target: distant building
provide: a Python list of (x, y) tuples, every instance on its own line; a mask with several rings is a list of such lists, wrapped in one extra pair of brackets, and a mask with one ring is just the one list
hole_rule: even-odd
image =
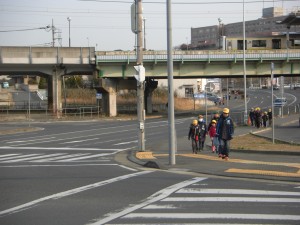
[[(275, 49), (286, 48), (287, 32), (290, 34), (290, 48), (296, 48), (300, 47), (299, 43), (300, 41), (300, 26), (293, 26), (288, 29), (285, 24), (278, 24), (278, 22), (283, 21), (286, 17), (283, 12), (284, 12), (283, 8), (277, 7), (263, 8), (262, 18), (250, 21), (245, 21), (245, 31), (246, 39), (250, 39), (251, 43), (247, 43), (246, 47), (256, 49), (257, 47), (265, 49)], [(223, 24), (219, 18), (219, 25), (195, 28), (191, 28), (191, 48), (196, 49), (219, 49), (228, 50), (233, 49), (239, 50), (243, 49), (243, 22), (240, 22), (228, 24)], [(297, 10), (296, 14), (300, 12)]]

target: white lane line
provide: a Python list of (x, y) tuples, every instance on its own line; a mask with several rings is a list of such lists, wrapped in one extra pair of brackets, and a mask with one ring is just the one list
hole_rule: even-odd
[(84, 142), (92, 140), (97, 140), (100, 138), (95, 138), (91, 139), (84, 139), (76, 141), (64, 142), (59, 144), (68, 144), (73, 143)]
[(23, 161), (27, 161), (43, 158), (47, 158), (61, 155), (64, 153), (56, 153), (58, 154), (43, 155), (36, 156), (32, 157), (17, 159), (10, 160), (6, 161), (3, 162), (7, 163), (18, 162)]
[[(12, 141), (5, 142), (9, 144), (17, 143), (21, 143), (25, 142), (26, 143), (36, 141), (36, 139), (32, 140), (28, 139), (24, 140), (20, 140)], [(39, 138), (39, 140), (43, 140), (56, 139), (56, 137), (50, 137), (46, 138)]]
[(128, 167), (123, 165), (119, 165), (120, 167), (131, 171), (139, 171), (133, 168)]
[(82, 148), (64, 147), (59, 147), (61, 148), (53, 147), (21, 147), (7, 146), (3, 146), (5, 147), (0, 147), (0, 149), (6, 149), (23, 150), (68, 150), (73, 151), (80, 150), (97, 151), (114, 151), (127, 150), (126, 148), (124, 149), (109, 149), (91, 148)]
[(254, 195), (285, 195), (296, 196), (300, 196), (300, 192), (295, 192), (275, 191), (260, 190), (240, 189), (215, 189), (195, 188), (183, 188), (176, 192), (177, 193), (199, 194), (235, 194)]
[(29, 155), (24, 155), (14, 156), (3, 158), (0, 159), (0, 162), (7, 161), (5, 160), (17, 159), (29, 157), (34, 156), (41, 155), (39, 154), (27, 154)]
[(16, 165), (4, 166), (0, 166), (0, 168), (12, 168), (17, 167), (15, 168), (21, 167), (19, 168), (34, 167), (70, 167), (87, 166), (121, 166), (117, 164), (60, 164), (56, 165), (50, 164), (52, 165), (39, 164), (41, 165)]
[[(236, 214), (224, 213), (226, 214), (218, 213), (132, 213), (122, 217), (125, 218), (149, 218), (170, 219), (241, 219), (262, 220), (281, 220), (285, 221), (292, 220), (292, 221), (297, 220), (295, 221), (300, 220), (300, 216), (298, 215), (289, 215), (267, 214)], [(226, 222), (225, 220), (224, 223)]]
[(54, 157), (40, 160), (34, 160), (31, 162), (46, 162), (56, 160), (67, 159), (69, 158), (81, 156), (88, 155), (89, 153), (80, 153), (76, 154), (69, 154), (61, 156)]
[(85, 156), (77, 157), (73, 158), (73, 157), (69, 159), (60, 160), (57, 162), (62, 162), (60, 161), (66, 162), (75, 161), (83, 159), (93, 158), (108, 155), (103, 153), (102, 154), (98, 154)]
[(143, 172), (132, 173), (134, 174), (129, 174), (121, 176), (103, 181), (88, 185), (77, 188), (62, 192), (58, 193), (38, 199), (6, 210), (0, 211), (0, 216), (8, 215), (11, 214), (25, 210), (31, 207), (35, 206), (40, 203), (49, 200), (53, 200), (58, 199), (75, 194), (85, 191), (103, 186), (109, 184), (123, 180), (138, 176), (143, 175), (150, 173), (152, 173), (152, 171), (141, 171)]
[(124, 145), (133, 143), (137, 143), (138, 142), (136, 139), (135, 141), (123, 142), (115, 144), (113, 145)]
[(300, 199), (290, 198), (264, 198), (258, 197), (260, 198), (252, 197), (170, 197), (162, 200), (162, 201), (171, 202), (276, 202), (295, 203), (299, 203), (300, 201)]
[(143, 202), (139, 204), (126, 208), (123, 210), (119, 212), (115, 213), (111, 213), (107, 215), (108, 216), (101, 219), (94, 223), (88, 225), (101, 225), (113, 220), (117, 218), (123, 217), (123, 216), (128, 214), (134, 211), (142, 208), (148, 205), (161, 200), (165, 198), (179, 189), (184, 187), (201, 181), (206, 179), (207, 178), (203, 178), (197, 177), (192, 179), (181, 182), (161, 190), (155, 193), (149, 197)]
[(20, 154), (7, 154), (5, 155), (0, 155), (0, 158), (12, 156), (16, 156)]

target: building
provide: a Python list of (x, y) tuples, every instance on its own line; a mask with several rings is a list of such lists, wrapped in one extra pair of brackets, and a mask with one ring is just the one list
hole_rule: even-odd
[[(289, 26), (280, 23), (288, 16), (283, 14), (283, 8), (277, 7), (263, 8), (262, 18), (256, 20), (246, 21), (245, 22), (246, 49), (267, 49), (296, 48), (300, 48), (300, 25), (293, 26)], [(191, 48), (196, 49), (207, 49), (238, 50), (243, 50), (243, 22), (227, 24), (222, 23), (222, 21), (219, 17), (219, 25), (195, 28), (191, 28)], [(300, 10), (293, 13), (300, 15)], [(286, 46), (288, 42), (290, 46)]]

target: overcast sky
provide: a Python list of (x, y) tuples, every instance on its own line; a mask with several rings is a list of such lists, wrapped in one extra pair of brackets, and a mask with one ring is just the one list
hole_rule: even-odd
[[(119, 49), (126, 50), (130, 50), (134, 49), (135, 41), (135, 35), (131, 32), (130, 9), (133, 0), (113, 0), (109, 1), (101, 0), (90, 1), (86, 0), (61, 0), (57, 1), (51, 0), (0, 0), (0, 46), (40, 46), (49, 45), (52, 41), (52, 34), (51, 30), (35, 29), (52, 25), (52, 19), (57, 32), (61, 32), (62, 46), (69, 46), (69, 23), (66, 17), (71, 17), (70, 25), (71, 27), (71, 46), (78, 47), (92, 46), (99, 50), (107, 51)], [(239, 22), (243, 20), (243, 0), (172, 0), (172, 9), (173, 47), (180, 44), (190, 42), (190, 27), (198, 27), (209, 26), (218, 24), (218, 18), (222, 18), (224, 24), (228, 23)], [(166, 0), (142, 0), (143, 12), (146, 22), (146, 49), (163, 50), (167, 50), (166, 39)], [(287, 0), (283, 1), (275, 0), (245, 0), (245, 21), (252, 20), (262, 17), (262, 7), (283, 7), (287, 13), (300, 6), (300, 0)]]

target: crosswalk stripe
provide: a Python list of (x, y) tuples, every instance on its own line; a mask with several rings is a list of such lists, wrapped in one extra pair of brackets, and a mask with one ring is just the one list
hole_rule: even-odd
[(292, 192), (276, 191), (260, 190), (240, 189), (217, 189), (199, 188), (184, 188), (179, 190), (175, 193), (197, 194), (233, 194), (256, 195), (277, 195), (300, 196), (300, 192)]
[(24, 158), (34, 156), (40, 155), (38, 154), (29, 154), (27, 155), (23, 155), (13, 156), (5, 158), (1, 158), (0, 161), (1, 162), (8, 160), (15, 159)]
[(220, 213), (131, 213), (121, 217), (124, 218), (150, 218), (171, 219), (239, 219), (260, 220), (275, 220), (292, 221), (296, 221), (300, 220), (300, 216), (298, 215), (290, 215), (268, 214), (240, 214)]
[(17, 159), (5, 161), (5, 163), (17, 162), (24, 161), (29, 161), (34, 159), (47, 158), (55, 156), (61, 155), (64, 153), (56, 153), (58, 154), (43, 155), (45, 154), (41, 155), (32, 157)]
[(90, 153), (79, 153), (77, 154), (69, 154), (61, 156), (49, 158), (48, 159), (36, 160), (31, 161), (33, 162), (45, 162), (57, 160), (66, 159), (74, 157), (81, 156), (89, 154)]
[(60, 162), (75, 161), (83, 159), (93, 158), (101, 156), (108, 155), (103, 153), (101, 154), (91, 155), (85, 156), (74, 158), (63, 160), (59, 160), (59, 162)]
[(12, 156), (16, 156), (20, 154), (7, 154), (5, 155), (0, 155), (0, 158)]
[(266, 198), (258, 197), (260, 198), (252, 197), (169, 197), (164, 199), (161, 201), (172, 202), (283, 202), (288, 203), (286, 202), (293, 203), (300, 203), (300, 199), (288, 198)]

